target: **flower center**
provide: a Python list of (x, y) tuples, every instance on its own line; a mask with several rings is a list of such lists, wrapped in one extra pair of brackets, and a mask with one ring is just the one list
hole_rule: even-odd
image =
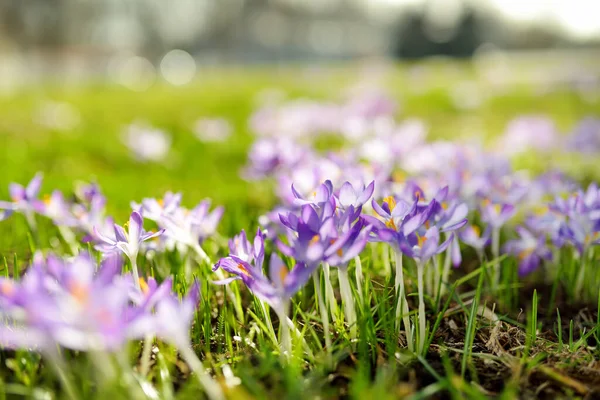
[(15, 290), (14, 287), (14, 286), (10, 281), (4, 280), (0, 285), (0, 293), (1, 293), (6, 296), (9, 296), (13, 294)]
[(70, 293), (80, 305), (84, 303), (88, 300), (89, 294), (87, 286), (78, 282), (73, 282), (70, 286), (69, 291)]

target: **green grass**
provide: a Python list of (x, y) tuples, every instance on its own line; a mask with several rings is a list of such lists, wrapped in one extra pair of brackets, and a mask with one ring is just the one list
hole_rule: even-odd
[[(331, 322), (332, 346), (326, 352), (322, 318), (317, 306), (314, 284), (309, 284), (294, 298), (290, 315), (301, 335), (293, 335), (294, 355), (289, 362), (282, 362), (277, 345), (278, 316), (266, 309), (241, 285), (222, 288), (208, 284), (209, 270), (204, 264), (193, 269), (202, 282), (202, 300), (191, 331), (194, 350), (222, 383), (227, 381), (226, 364), (242, 382), (227, 389), (230, 398), (379, 398), (485, 398), (493, 394), (507, 399), (535, 394), (536, 387), (545, 382), (544, 393), (564, 399), (600, 386), (598, 375), (585, 375), (576, 369), (585, 365), (598, 369), (599, 350), (587, 344), (600, 344), (600, 320), (597, 301), (584, 305), (589, 313), (582, 317), (555, 292), (561, 290), (558, 276), (550, 287), (534, 289), (514, 275), (505, 278), (498, 293), (490, 294), (483, 289), (493, 261), (455, 274), (446, 296), (427, 300), (427, 355), (415, 357), (406, 350), (406, 338), (395, 329), (396, 296), (389, 258), (380, 246), (373, 246), (361, 256), (363, 301), (356, 301), (358, 341), (350, 341), (349, 327), (343, 325), (344, 308), (338, 297), (337, 322)], [(270, 182), (246, 182), (239, 176), (253, 138), (246, 125), (262, 90), (280, 87), (288, 97), (341, 98), (343, 88), (356, 80), (357, 70), (332, 66), (317, 72), (294, 68), (207, 71), (191, 84), (180, 88), (159, 84), (140, 94), (109, 84), (95, 83), (74, 87), (48, 86), (28, 88), (10, 98), (0, 99), (0, 156), (4, 159), (0, 176), (0, 198), (6, 199), (8, 182), (27, 182), (37, 170), (45, 173), (44, 194), (55, 188), (71, 193), (73, 181), (98, 181), (108, 199), (108, 211), (123, 222), (128, 214), (130, 201), (162, 195), (166, 190), (181, 191), (188, 207), (207, 197), (227, 208), (217, 236), (205, 248), (213, 260), (225, 255), (225, 239), (241, 230), (254, 231), (258, 216), (276, 203)], [(399, 117), (421, 117), (430, 127), (430, 137), (464, 141), (476, 134), (487, 144), (502, 132), (509, 120), (524, 113), (549, 114), (566, 133), (579, 118), (600, 113), (600, 104), (587, 102), (562, 85), (541, 94), (523, 84), (513, 85), (485, 100), (478, 110), (461, 110), (454, 105), (448, 92), (457, 79), (478, 81), (484, 95), (492, 92), (467, 63), (425, 64), (430, 78), (416, 85), (411, 78), (412, 65), (397, 66), (387, 73), (387, 89), (401, 102)], [(113, 359), (116, 376), (97, 376), (94, 358), (68, 351), (68, 373), (82, 398), (153, 398), (176, 399), (198, 398), (200, 387), (172, 347), (157, 341), (148, 383)], [(60, 386), (48, 363), (34, 353), (0, 351), (0, 398), (61, 394)], [(141, 164), (135, 161), (118, 138), (123, 126), (141, 119), (173, 135), (173, 148), (165, 164)], [(23, 270), (35, 245), (23, 220), (17, 216), (0, 223), (0, 256), (4, 258), (4, 273)], [(584, 181), (600, 178), (593, 160), (558, 154), (549, 164), (542, 156), (524, 155), (515, 161), (516, 166), (540, 172), (557, 165)], [(37, 124), (34, 117), (46, 100), (70, 103), (81, 115), (81, 123), (70, 132), (50, 130)], [(191, 133), (192, 122), (203, 116), (228, 118), (236, 132), (227, 143), (202, 144)], [(161, 280), (170, 273), (176, 276), (174, 287), (182, 294), (189, 284), (181, 277), (182, 262), (164, 257), (142, 268)], [(125, 364), (134, 365), (139, 361), (140, 343), (132, 343), (123, 355)], [(40, 242), (48, 244), (55, 234), (47, 222), (42, 222)], [(416, 267), (407, 265), (405, 281), (416, 287)], [(354, 261), (349, 268), (351, 289), (357, 295)], [(242, 315), (228, 299), (227, 290), (243, 305)], [(410, 310), (416, 310), (416, 292), (409, 290)], [(498, 320), (492, 322), (482, 310), (492, 308)], [(331, 280), (338, 289), (337, 271), (332, 269)], [(549, 310), (537, 310), (546, 300), (552, 304)], [(499, 259), (503, 267), (511, 270), (510, 260)], [(445, 68), (454, 67), (452, 76)]]

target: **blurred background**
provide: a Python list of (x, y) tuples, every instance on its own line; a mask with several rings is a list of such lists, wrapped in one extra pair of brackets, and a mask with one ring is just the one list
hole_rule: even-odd
[(381, 58), (415, 59), (433, 56), (498, 58), (498, 54), (533, 55), (543, 64), (556, 57), (571, 63), (575, 69), (582, 59), (597, 66), (600, 41), (600, 4), (593, 0), (170, 0), (3, 0), (0, 4), (0, 90), (7, 92), (18, 86), (50, 78), (69, 81), (93, 78), (107, 78), (143, 88), (159, 76), (175, 84), (188, 83), (199, 69), (205, 66), (228, 64), (289, 63)]

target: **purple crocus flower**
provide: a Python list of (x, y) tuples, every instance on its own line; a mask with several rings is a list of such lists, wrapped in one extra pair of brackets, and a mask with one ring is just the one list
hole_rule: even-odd
[(72, 227), (78, 225), (78, 221), (73, 215), (71, 211), (71, 204), (65, 201), (62, 192), (55, 190), (50, 196), (46, 196), (42, 201), (37, 200), (33, 202), (33, 207), (36, 212), (49, 218), (53, 221), (55, 225)]
[(200, 291), (199, 283), (195, 281), (185, 297), (180, 301), (174, 296), (170, 290), (172, 284), (172, 280), (167, 280), (160, 285), (155, 287), (152, 291), (148, 290), (145, 295), (144, 299), (141, 303), (140, 307), (147, 310), (154, 309), (154, 313), (146, 312), (138, 314), (128, 327), (128, 335), (133, 338), (141, 337), (146, 334), (151, 333), (163, 339), (181, 349), (188, 347), (190, 343), (189, 332), (194, 314), (195, 314), (199, 301)]
[(214, 282), (218, 284), (226, 284), (236, 280), (242, 280), (247, 287), (258, 297), (280, 312), (292, 296), (304, 286), (309, 279), (314, 269), (308, 267), (302, 263), (297, 263), (290, 271), (285, 265), (278, 255), (272, 254), (269, 264), (269, 279), (264, 275), (262, 270), (256, 266), (244, 261), (236, 256), (232, 255), (222, 259), (216, 264), (213, 270), (220, 268), (234, 275), (234, 277)]
[(482, 234), (481, 230), (478, 226), (474, 225), (467, 225), (463, 229), (459, 231), (458, 235), (461, 241), (466, 244), (474, 248), (480, 254), (484, 251), (485, 247), (489, 245), (491, 237), (491, 230), (488, 226)]
[(193, 209), (189, 211), (182, 208), (176, 209), (171, 215), (164, 215), (158, 224), (165, 228), (165, 234), (167, 237), (191, 247), (196, 248), (207, 238), (214, 235), (224, 212), (224, 207), (217, 207), (211, 212), (209, 212), (211, 202), (207, 199), (200, 203)]
[(374, 234), (370, 240), (388, 242), (397, 245), (424, 225), (429, 220), (433, 213), (439, 206), (436, 200), (432, 200), (426, 207), (418, 207), (418, 199), (411, 205), (407, 202), (403, 200), (396, 201), (393, 195), (385, 198), (381, 207), (374, 200), (372, 203), (375, 212), (384, 219), (383, 223), (376, 218), (368, 216), (363, 216), (373, 227)]
[(296, 190), (293, 183), (291, 187), (293, 193), (295, 197), (293, 204), (297, 206), (301, 206), (310, 204), (319, 207), (328, 202), (332, 198), (333, 194), (333, 186), (331, 180), (326, 180), (325, 182), (318, 186), (316, 190), (312, 194), (305, 198)]
[(134, 202), (131, 203), (132, 209), (140, 213), (145, 218), (157, 222), (159, 222), (164, 215), (174, 215), (180, 206), (182, 197), (181, 193), (174, 193), (167, 191), (162, 199), (146, 198), (142, 200), (141, 205)]
[(552, 253), (546, 244), (546, 239), (543, 235), (535, 236), (533, 234), (523, 227), (517, 227), (516, 230), (520, 237), (519, 239), (509, 241), (505, 244), (504, 249), (505, 252), (516, 256), (519, 261), (519, 274), (522, 276), (526, 275), (534, 271), (538, 267), (542, 260), (550, 260), (552, 257)]
[[(13, 307), (3, 310), (12, 323), (4, 326), (0, 333), (4, 345), (11, 347), (29, 347), (33, 345), (44, 351), (51, 351), (56, 344), (76, 350), (115, 350), (122, 347), (126, 339), (126, 312), (129, 302), (126, 280), (116, 274), (120, 269), (120, 262), (112, 256), (105, 260), (97, 273), (95, 264), (88, 255), (83, 254), (69, 260), (61, 260), (55, 257), (48, 257), (47, 261), (37, 255), (35, 262), (21, 282), (13, 284), (14, 291), (18, 293), (14, 298)], [(16, 337), (15, 331), (21, 335)]]
[(120, 251), (124, 254), (134, 263), (136, 259), (142, 242), (160, 236), (165, 231), (162, 229), (157, 232), (146, 232), (143, 228), (143, 220), (141, 215), (137, 212), (133, 210), (128, 223), (128, 231), (114, 223), (114, 232), (115, 238), (109, 237), (100, 232), (94, 226), (94, 233), (99, 242), (96, 247), (100, 251), (106, 254)]
[(516, 210), (514, 206), (510, 204), (492, 203), (490, 200), (486, 199), (481, 202), (480, 210), (482, 221), (490, 225), (494, 229), (499, 229), (515, 214)]
[(257, 268), (262, 269), (262, 265), (264, 260), (264, 242), (266, 235), (258, 228), (253, 244), (248, 240), (244, 230), (229, 241), (230, 254), (234, 255), (247, 262), (252, 263), (254, 262)]
[(355, 189), (350, 182), (345, 182), (340, 189), (338, 197), (338, 201), (340, 205), (344, 208), (351, 206), (357, 208), (362, 206), (369, 200), (372, 195), (374, 191), (374, 180), (366, 187), (364, 187)]
[(34, 203), (37, 201), (42, 182), (43, 177), (41, 173), (37, 173), (27, 185), (26, 187), (17, 183), (11, 183), (9, 186), (9, 192), (12, 202), (0, 201), (0, 209), (9, 211), (28, 212), (32, 212), (34, 209)]
[(403, 252), (410, 257), (417, 259), (420, 265), (425, 265), (427, 261), (435, 255), (439, 254), (446, 250), (451, 243), (454, 236), (453, 232), (444, 242), (440, 243), (440, 230), (435, 226), (428, 229), (422, 236), (417, 233), (411, 234), (404, 241), (400, 241), (399, 245)]
[(330, 265), (335, 267), (346, 268), (350, 260), (359, 255), (365, 247), (372, 228), (362, 217), (355, 223), (352, 226), (349, 219), (340, 230), (333, 231), (329, 236), (330, 244), (324, 252), (324, 260)]

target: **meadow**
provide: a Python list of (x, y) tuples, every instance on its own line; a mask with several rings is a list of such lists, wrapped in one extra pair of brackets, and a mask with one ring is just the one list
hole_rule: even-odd
[(206, 69), (189, 85), (178, 87), (158, 82), (142, 93), (108, 82), (28, 87), (0, 99), (0, 201), (4, 212), (0, 227), (0, 310), (5, 321), (0, 333), (0, 395), (4, 398), (213, 398), (455, 398), (595, 398), (600, 395), (600, 275), (595, 247), (600, 229), (600, 195), (596, 157), (600, 144), (598, 81), (559, 64), (508, 63), (503, 71), (469, 62), (436, 61), (369, 67), (262, 67)]

